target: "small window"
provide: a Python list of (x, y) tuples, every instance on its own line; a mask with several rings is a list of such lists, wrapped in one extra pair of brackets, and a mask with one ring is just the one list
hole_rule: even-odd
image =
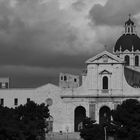
[(139, 66), (139, 57), (137, 56), (135, 56), (135, 66)]
[(18, 99), (16, 97), (14, 100), (14, 105), (18, 105)]
[(27, 98), (27, 103), (30, 102), (30, 98)]
[(66, 75), (65, 77), (64, 75), (64, 81), (68, 80), (67, 79)]
[(131, 31), (133, 34), (133, 27), (131, 27)]
[(63, 80), (63, 76), (61, 76), (61, 80)]
[(108, 78), (109, 77), (105, 76), (103, 78), (103, 89), (108, 89)]
[(5, 84), (6, 89), (7, 88), (9, 88), (9, 85), (7, 81)]
[(130, 32), (130, 28), (128, 26), (128, 34)]
[(0, 100), (0, 105), (3, 106), (4, 104), (4, 99), (2, 97)]
[(130, 59), (128, 55), (126, 55), (125, 58), (125, 62), (126, 66), (127, 66), (131, 65), (128, 63), (130, 63)]
[(77, 79), (75, 77), (74, 82), (77, 82)]

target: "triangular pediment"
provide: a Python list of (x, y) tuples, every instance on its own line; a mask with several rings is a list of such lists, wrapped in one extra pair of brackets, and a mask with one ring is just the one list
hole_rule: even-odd
[(112, 73), (106, 70), (104, 70), (99, 73), (100, 74), (112, 74)]
[(125, 53), (129, 53), (131, 52), (127, 49), (123, 52)]
[(120, 58), (115, 55), (114, 55), (111, 53), (107, 51), (103, 51), (103, 52), (98, 54), (95, 56), (91, 58), (86, 61), (87, 64), (94, 63), (124, 63), (124, 61)]

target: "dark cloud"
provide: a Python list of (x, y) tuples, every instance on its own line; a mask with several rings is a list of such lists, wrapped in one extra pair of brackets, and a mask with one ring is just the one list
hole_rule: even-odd
[[(47, 17), (43, 12), (45, 11), (40, 9), (42, 5), (39, 5), (37, 0), (35, 1), (27, 1), (29, 0), (20, 1), (18, 0), (19, 3), (13, 8), (7, 5), (7, 1), (1, 3), (3, 6), (2, 11), (7, 11), (2, 14), (1, 12), (0, 19), (0, 65), (17, 65), (51, 67), (78, 67), (78, 62), (82, 60), (82, 55), (78, 54), (71, 57), (71, 53), (73, 54), (75, 51), (75, 42), (77, 39), (76, 35), (74, 32), (65, 21), (62, 21), (63, 17), (56, 4), (56, 2), (54, 6), (53, 4), (54, 2), (49, 3), (49, 8), (45, 5), (47, 9)], [(38, 14), (42, 16), (40, 19), (36, 17), (34, 11), (37, 10)], [(50, 16), (52, 9), (54, 7), (54, 14)], [(27, 11), (21, 9), (26, 6)], [(36, 9), (37, 6), (40, 7), (39, 9)], [(32, 6), (32, 9), (28, 9)], [(20, 13), (14, 13), (18, 11)], [(26, 14), (28, 15), (24, 15), (24, 11)], [(28, 18), (33, 15), (30, 19)], [(46, 18), (44, 20), (44, 15)], [(8, 6), (9, 11), (7, 10)], [(44, 4), (43, 7), (44, 9)]]
[[(78, 73), (84, 66), (84, 62), (98, 52), (104, 49), (105, 44), (109, 46), (109, 50), (113, 45), (116, 35), (120, 34), (121, 31), (118, 25), (123, 24), (128, 17), (126, 16), (130, 13), (136, 15), (139, 11), (140, 4), (139, 0), (116, 0), (110, 0), (103, 6), (99, 5), (95, 5), (90, 11), (89, 16), (92, 21), (98, 23), (93, 25), (92, 23), (93, 27), (89, 26), (89, 20), (87, 16), (88, 10), (84, 10), (89, 8), (88, 4), (93, 3), (93, 1), (86, 2), (86, 0), (78, 0), (72, 3), (73, 10), (70, 5), (68, 10), (64, 4), (60, 9), (59, 0), (48, 0), (47, 2), (39, 0), (16, 0), (16, 3), (11, 4), (11, 0), (0, 0), (0, 70), (0, 76), (12, 76), (15, 81), (14, 86), (15, 88), (15, 83), (19, 85), (19, 87), (27, 82), (26, 86), (35, 84), (39, 83), (44, 83), (44, 81), (55, 77), (57, 80), (59, 72)], [(23, 78), (23, 82), (19, 83), (19, 78)], [(117, 28), (116, 26), (112, 28), (112, 25), (117, 25)], [(38, 79), (37, 83), (35, 81)]]
[(9, 76), (10, 78), (10, 87), (14, 88), (17, 87), (36, 87), (40, 86), (44, 84), (51, 83), (58, 85), (59, 83), (59, 73), (61, 72), (65, 72), (73, 74), (77, 74), (80, 75), (82, 71), (82, 69), (76, 68), (65, 68), (67, 67), (59, 68), (53, 68), (55, 67), (49, 68), (36, 67), (26, 66), (0, 66), (0, 77), (5, 77)]
[(99, 4), (94, 5), (92, 9), (91, 8), (90, 13), (89, 15), (93, 22), (97, 24), (98, 25), (104, 25), (102, 24), (111, 25), (122, 25), (128, 18), (129, 13), (131, 13), (133, 15), (138, 14), (140, 11), (140, 1), (138, 0), (108, 0), (106, 4), (103, 6)]
[(28, 87), (37, 86), (45, 82), (52, 82), (52, 78), (54, 81), (58, 81), (58, 73), (63, 72), (68, 72), (72, 73), (82, 68), (85, 60), (89, 57), (86, 56), (89, 54), (79, 53), (79, 51), (81, 46), (77, 45), (78, 39), (77, 33), (76, 29), (70, 26), (67, 15), (64, 11), (59, 9), (59, 4), (57, 0), (52, 0), (47, 3), (41, 4), (39, 0), (17, 0), (17, 4), (11, 5), (10, 0), (1, 0), (0, 3), (0, 76), (8, 76), (12, 78), (12, 87)]

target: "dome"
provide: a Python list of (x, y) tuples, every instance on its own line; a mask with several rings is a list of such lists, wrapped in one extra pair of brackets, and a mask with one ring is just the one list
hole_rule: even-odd
[(127, 50), (132, 51), (132, 47), (133, 45), (133, 49), (134, 51), (139, 50), (140, 52), (140, 38), (135, 34), (123, 34), (117, 41), (114, 48), (114, 52), (119, 51), (120, 51), (120, 47), (121, 47), (121, 51), (123, 51)]

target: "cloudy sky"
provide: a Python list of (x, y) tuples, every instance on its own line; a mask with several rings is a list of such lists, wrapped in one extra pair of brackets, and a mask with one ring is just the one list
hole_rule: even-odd
[(58, 84), (58, 76), (60, 72), (66, 72), (76, 74), (80, 74), (85, 67), (84, 63), (87, 59), (104, 50), (104, 46), (107, 45), (109, 49), (113, 47), (116, 41), (123, 32), (124, 23), (128, 18), (128, 14), (131, 13), (132, 14), (132, 18), (135, 22), (137, 26), (137, 33), (139, 36), (140, 30), (140, 0), (70, 0), (0, 0), (0, 76), (7, 76), (11, 78), (12, 86), (15, 87), (35, 87), (48, 82), (54, 83)]

